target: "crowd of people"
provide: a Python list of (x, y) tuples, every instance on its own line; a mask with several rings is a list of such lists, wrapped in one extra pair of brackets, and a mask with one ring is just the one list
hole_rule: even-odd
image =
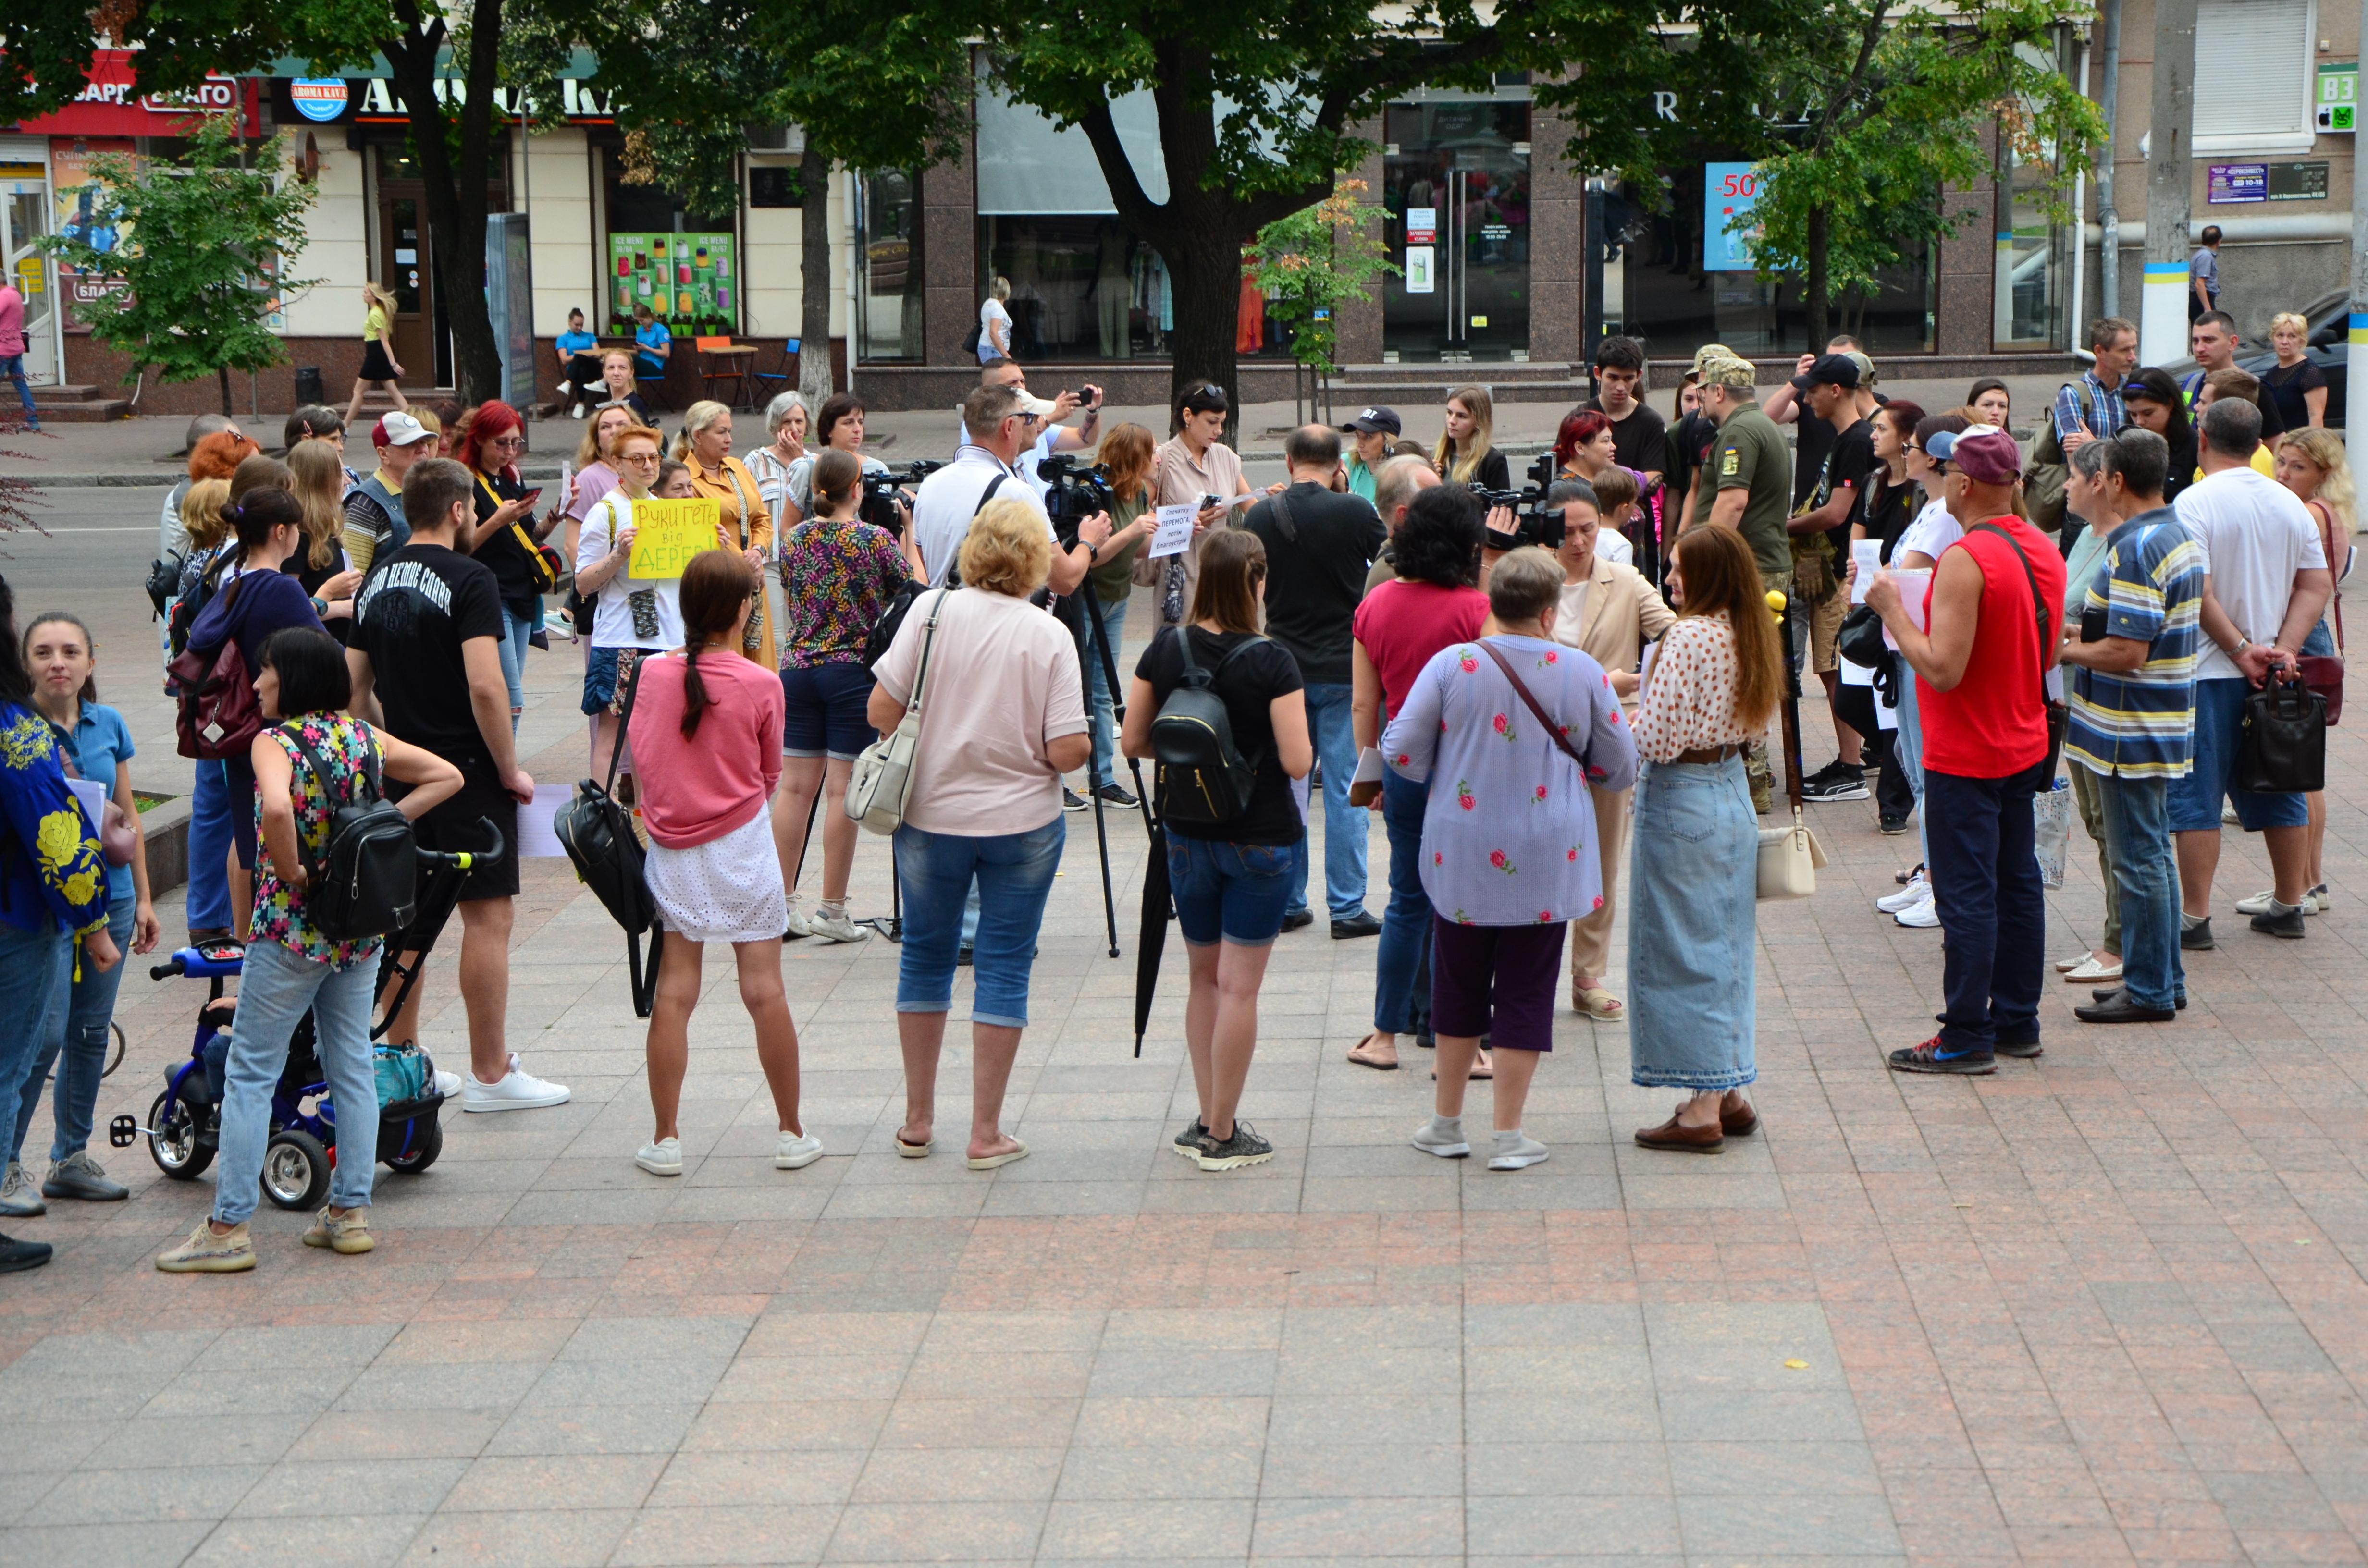
[[(1639, 1145), (1703, 1154), (1754, 1132), (1757, 862), (1782, 755), (1770, 729), (1804, 665), (1828, 697), (1835, 759), (1794, 786), (1806, 802), (1873, 800), (1881, 832), (1918, 832), (1920, 854), (1882, 911), (1946, 936), (1937, 1032), (1889, 1056), (1899, 1071), (1978, 1074), (2040, 1051), (2044, 917), (2034, 805), (2066, 768), (2107, 891), (2099, 944), (2058, 964), (2090, 1023), (2170, 1020), (2186, 1003), (2180, 953), (2209, 947), (2223, 818), (2265, 836), (2273, 885), (2234, 904), (2257, 933), (2296, 939), (2328, 903), (2323, 797), (2235, 787), (2248, 697), (2340, 653), (2355, 492), (2319, 386), (2235, 369), (2233, 323), (2197, 312), (2192, 377), (2139, 368), (2129, 323), (2095, 323), (2090, 365), (2017, 441), (2009, 388), (1986, 379), (1947, 410), (1886, 398), (1860, 345), (1839, 336), (1761, 402), (1752, 362), (1717, 344), (1698, 351), (1664, 414), (1647, 403), (1643, 347), (1611, 336), (1594, 352), (1595, 394), (1561, 421), (1530, 517), (1482, 498), (1510, 484), (1486, 388), (1454, 388), (1430, 449), (1387, 406), (1288, 434), (1281, 483), (1246, 484), (1222, 387), (1187, 387), (1166, 434), (1102, 416), (1099, 387), (1038, 398), (988, 324), (951, 460), (883, 507), (860, 397), (775, 398), (755, 444), (720, 403), (693, 403), (668, 439), (633, 392), (634, 356), (561, 344), (581, 441), (558, 494), (520, 479), (525, 423), (508, 405), (404, 406), (370, 424), (367, 465), (336, 409), (298, 408), (274, 457), (225, 421), (202, 421), (162, 518), (165, 656), (253, 683), (252, 738), (195, 763), (187, 919), (193, 946), (245, 955), (236, 1022), (219, 1068), (221, 1181), (211, 1215), (156, 1264), (176, 1273), (245, 1270), (272, 1092), (302, 1016), (337, 1097), (372, 1096), (373, 1022), (395, 1047), (416, 1040), (426, 983), (379, 1020), (381, 943), (329, 937), (307, 913), (310, 878), (336, 812), (382, 787), (427, 849), (474, 856), (457, 902), (468, 1063), (437, 1082), (469, 1114), (556, 1107), (570, 1090), (529, 1074), (505, 1039), (520, 805), (535, 794), (516, 746), (529, 649), (570, 642), (593, 777), (617, 764), (663, 931), (647, 1040), (653, 1131), (633, 1163), (660, 1178), (683, 1172), (681, 1098), (705, 945), (728, 942), (780, 1126), (775, 1165), (798, 1170), (825, 1152), (803, 1119), (783, 941), (864, 942), (847, 895), (860, 839), (848, 796), (882, 736), (905, 740), (891, 812), (902, 921), (895, 1001), (907, 1096), (894, 1153), (933, 1153), (938, 1072), (959, 968), (973, 970), (970, 1168), (1026, 1158), (1002, 1115), (1068, 811), (1152, 808), (1188, 978), (1180, 1020), (1199, 1106), (1173, 1147), (1210, 1172), (1274, 1157), (1245, 1113), (1271, 945), (1325, 913), (1333, 940), (1375, 938), (1372, 1022), (1346, 1060), (1378, 1072), (1429, 1059), (1434, 1102), (1412, 1145), (1463, 1158), (1468, 1084), (1492, 1082), (1488, 1167), (1516, 1171), (1551, 1157), (1521, 1119), (1560, 1006), (1629, 1031), (1634, 1082), (1684, 1096)], [(97, 643), (74, 614), (17, 616), (0, 590), (0, 964), (35, 980), (1, 998), (0, 1121), (14, 1131), (0, 1218), (126, 1197), (87, 1148), (122, 956), (158, 945), (122, 718), (97, 699)], [(370, 1250), (370, 1117), (349, 1117), (311, 1245)], [(712, 500), (716, 538), (675, 575), (641, 575), (633, 545), (655, 501)], [(1047, 460), (1073, 451), (1099, 462), (1109, 506), (1055, 528)], [(20, 1157), (40, 1093), (55, 1077), (47, 1179)], [(1381, 913), (1368, 909), (1369, 812), (1389, 850)], [(1151, 641), (1119, 658), (1135, 590), (1150, 588)], [(1622, 869), (1630, 907), (1625, 971), (1610, 956)], [(45, 1245), (0, 1238), (0, 1268), (46, 1261)], [(415, 926), (392, 941), (414, 967), (441, 935)], [(798, 892), (818, 824), (823, 862), (811, 905)], [(1150, 802), (1121, 782), (1121, 762), (1151, 764)], [(2279, 317), (2280, 365), (2301, 357), (2297, 323)], [(1162, 508), (1190, 536), (1154, 550)], [(1325, 824), (1319, 896), (1308, 824)]]

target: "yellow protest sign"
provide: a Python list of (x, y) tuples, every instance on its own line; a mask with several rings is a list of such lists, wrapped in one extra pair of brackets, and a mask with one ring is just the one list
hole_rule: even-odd
[(720, 501), (711, 498), (643, 499), (632, 503), (631, 521), (635, 532), (629, 561), (628, 576), (637, 579), (679, 579), (691, 557), (705, 551), (720, 548)]

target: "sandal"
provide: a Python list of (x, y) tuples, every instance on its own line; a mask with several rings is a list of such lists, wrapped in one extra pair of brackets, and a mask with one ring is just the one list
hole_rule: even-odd
[[(1493, 1079), (1493, 1066), (1489, 1051), (1485, 1048), (1475, 1054), (1474, 1065), (1466, 1081), (1485, 1081)], [(1431, 1080), (1437, 1082), (1438, 1074), (1435, 1067), (1430, 1074)]]
[(925, 1140), (917, 1143), (909, 1142), (903, 1138), (900, 1130), (893, 1135), (896, 1153), (902, 1157), (912, 1159), (927, 1158), (932, 1152), (934, 1139)]
[(1606, 987), (1599, 984), (1584, 988), (1574, 985), (1572, 998), (1574, 1010), (1597, 1021), (1620, 1022), (1624, 1020), (1624, 1004)]
[(1383, 1071), (1397, 1070), (1400, 1064), (1395, 1053), (1394, 1039), (1389, 1056), (1385, 1059), (1371, 1049), (1380, 1035), (1369, 1032), (1346, 1056), (1352, 1062)]

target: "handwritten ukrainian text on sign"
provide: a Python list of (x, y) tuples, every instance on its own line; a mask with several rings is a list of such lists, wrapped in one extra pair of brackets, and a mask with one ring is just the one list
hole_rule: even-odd
[(720, 501), (712, 498), (647, 499), (632, 503), (631, 520), (635, 531), (629, 562), (629, 576), (637, 579), (679, 579), (691, 557), (705, 551), (721, 548)]

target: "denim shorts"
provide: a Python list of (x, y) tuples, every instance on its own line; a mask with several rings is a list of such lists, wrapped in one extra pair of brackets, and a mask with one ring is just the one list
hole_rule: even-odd
[(1279, 935), (1290, 891), (1292, 848), (1193, 837), (1170, 833), (1167, 847), (1171, 890), (1182, 938), (1190, 946), (1210, 947), (1222, 940), (1244, 947), (1269, 946)]
[(2304, 826), (2307, 821), (2306, 802), (2300, 792), (2265, 793), (2237, 790), (2231, 784), (2242, 743), (2244, 705), (2253, 687), (2246, 677), (2215, 677), (2194, 682), (2193, 767), (2186, 777), (2169, 781), (2169, 826), (2173, 833), (2220, 830), (2222, 799), (2233, 801), (2241, 827), (2251, 833), (2268, 828)]
[(866, 716), (874, 680), (860, 663), (841, 663), (780, 670), (785, 699), (784, 755), (800, 757), (823, 756), (850, 762), (879, 737)]
[(1047, 898), (1066, 841), (1066, 820), (1059, 816), (1033, 830), (984, 836), (937, 834), (905, 824), (894, 835), (896, 864), (902, 881), (904, 921), (895, 1008), (898, 1012), (942, 1013), (951, 1006), (965, 904), (974, 879), (980, 897), (980, 914), (974, 940), (973, 1018), (977, 1024), (1024, 1028), (1033, 957)]
[(634, 667), (648, 653), (642, 648), (593, 647), (588, 651), (580, 710), (587, 716), (619, 712), (621, 697), (630, 687)]

